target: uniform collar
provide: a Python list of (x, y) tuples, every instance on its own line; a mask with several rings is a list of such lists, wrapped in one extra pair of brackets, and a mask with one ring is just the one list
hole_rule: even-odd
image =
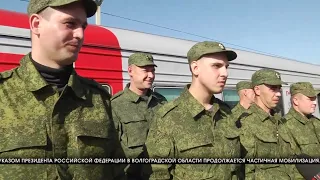
[(259, 114), (258, 115), (258, 117), (262, 122), (268, 119), (269, 117), (270, 119), (270, 115), (257, 105), (258, 104), (253, 103), (250, 107), (249, 109), (251, 113), (252, 112)]
[[(188, 84), (184, 89), (182, 93), (181, 94), (181, 98), (183, 105), (187, 110), (187, 111), (191, 113), (192, 117), (196, 119), (195, 117), (199, 115), (201, 113), (206, 111), (204, 107), (199, 101), (195, 99), (189, 91), (190, 84)], [(210, 101), (213, 105), (211, 114), (214, 115), (215, 115), (220, 108), (219, 104), (217, 102), (215, 97), (213, 95)]]
[[(125, 94), (129, 101), (136, 103), (139, 101), (140, 98), (141, 97), (129, 89), (130, 85), (130, 83), (128, 83), (125, 88), (124, 90), (124, 94)], [(152, 93), (151, 89), (148, 89), (147, 94), (146, 92), (146, 96), (148, 96), (148, 100), (147, 104), (149, 104), (149, 102), (150, 102), (152, 98), (159, 98), (157, 97)]]
[(289, 112), (292, 116), (293, 117), (300, 122), (305, 125), (306, 123), (311, 122), (306, 116), (304, 116), (298, 112), (292, 107), (291, 107), (289, 111)]
[(71, 88), (77, 97), (84, 100), (86, 99), (88, 92), (88, 87), (87, 89), (83, 83), (82, 81), (81, 83), (81, 77), (73, 70), (68, 81), (68, 82), (67, 86), (71, 87)]
[(240, 103), (239, 101), (236, 106), (233, 108), (236, 110), (246, 111), (247, 109), (244, 108)]
[[(49, 85), (37, 70), (33, 63), (31, 61), (31, 53), (29, 53), (26, 55), (21, 59), (19, 69), (18, 67), (17, 72), (23, 81), (25, 85), (27, 91), (35, 92), (40, 90), (45, 87), (49, 86)], [(80, 78), (77, 74), (73, 69), (68, 81), (67, 85), (73, 90), (76, 96), (82, 99), (86, 99), (85, 95), (86, 93), (86, 89), (81, 82)]]

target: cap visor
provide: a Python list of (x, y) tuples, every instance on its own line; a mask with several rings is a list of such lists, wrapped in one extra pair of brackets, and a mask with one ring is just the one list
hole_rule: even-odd
[(157, 65), (155, 64), (151, 64), (153, 63), (149, 64), (137, 65), (135, 65), (141, 67), (148, 66), (153, 66), (157, 67)]
[(86, 9), (87, 17), (91, 17), (91, 16), (95, 15), (95, 14), (97, 10), (97, 4), (92, 0), (82, 0), (82, 1), (84, 5), (85, 11)]
[(232, 61), (236, 59), (237, 57), (237, 56), (236, 52), (229, 50), (224, 50), (226, 51), (222, 51), (226, 53), (228, 60), (228, 61)]

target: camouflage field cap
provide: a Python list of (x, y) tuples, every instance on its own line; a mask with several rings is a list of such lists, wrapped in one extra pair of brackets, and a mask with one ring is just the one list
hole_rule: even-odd
[(320, 92), (314, 89), (312, 84), (309, 82), (298, 82), (293, 84), (290, 87), (290, 94), (292, 95), (296, 95), (294, 94), (300, 93), (308, 97), (313, 97), (318, 96), (316, 95)]
[(241, 81), (237, 83), (236, 86), (237, 91), (239, 91), (245, 89), (252, 89), (252, 83), (249, 81)]
[(75, 2), (80, 1), (82, 2), (87, 14), (87, 17), (91, 17), (92, 16), (96, 13), (97, 9), (97, 7), (96, 3), (92, 0), (31, 0), (29, 1), (28, 10), (27, 8), (28, 15), (35, 14), (36, 14), (48, 7), (57, 7), (67, 5)]
[(155, 63), (154, 62), (153, 56), (149, 54), (143, 53), (135, 53), (129, 56), (128, 65), (132, 65), (133, 64), (137, 66), (147, 66), (152, 65), (157, 67)]
[(274, 70), (270, 69), (260, 69), (253, 74), (251, 78), (252, 85), (253, 87), (259, 85), (263, 84), (272, 85), (277, 85), (288, 84), (284, 82), (281, 79), (280, 73)]
[(206, 41), (202, 42), (200, 42), (191, 47), (192, 48), (188, 51), (187, 56), (189, 64), (191, 64), (191, 62), (199, 60), (203, 55), (209, 54), (220, 53), (220, 52), (225, 53), (229, 61), (231, 61), (237, 58), (237, 54), (234, 51), (225, 49), (224, 45), (218, 42)]

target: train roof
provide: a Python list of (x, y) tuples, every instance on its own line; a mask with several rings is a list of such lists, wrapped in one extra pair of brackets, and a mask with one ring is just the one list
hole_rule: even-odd
[[(103, 27), (113, 32), (117, 36), (120, 43), (121, 48), (134, 51), (142, 51), (158, 54), (163, 54), (182, 57), (186, 57), (188, 50), (197, 42), (195, 41), (186, 40), (141, 32), (111, 27)], [(238, 55), (237, 59), (231, 62), (231, 64), (235, 64), (261, 67), (272, 68), (272, 69), (307, 73), (320, 75), (320, 65), (302, 62), (295, 60), (267, 55), (259, 53), (236, 49), (228, 48), (235, 51)]]
[[(111, 48), (119, 48), (119, 44), (121, 49), (127, 50), (148, 52), (161, 55), (160, 54), (181, 57), (185, 57), (189, 49), (197, 42), (193, 41), (169, 37), (152, 34), (148, 33), (129, 30), (104, 26), (99, 27), (95, 25), (89, 25), (86, 33), (85, 44), (100, 46)], [(294, 60), (278, 57), (243, 50), (228, 48), (235, 51), (238, 55), (237, 59), (231, 62), (231, 64), (245, 65), (249, 67), (262, 67), (271, 68), (276, 70), (280, 70), (296, 72), (316, 75), (320, 75), (320, 65), (311, 64)], [(16, 12), (0, 9), (0, 14), (1, 20), (0, 25), (9, 26), (28, 29), (29, 27), (27, 14)]]

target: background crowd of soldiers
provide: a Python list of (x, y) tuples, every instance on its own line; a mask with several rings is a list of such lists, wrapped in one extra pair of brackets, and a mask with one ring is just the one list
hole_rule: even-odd
[[(0, 158), (22, 157), (20, 158), (103, 157), (117, 158), (121, 157), (132, 158), (146, 157), (157, 158), (267, 158), (294, 157), (303, 153), (313, 157), (320, 157), (320, 120), (312, 115), (316, 107), (316, 98), (318, 93), (309, 82), (298, 82), (290, 85), (290, 89), (292, 106), (288, 114), (283, 117), (273, 111), (281, 97), (280, 89), (284, 83), (279, 72), (269, 69), (262, 69), (254, 72), (250, 81), (241, 81), (236, 85), (240, 99), (239, 103), (232, 109), (227, 104), (216, 98), (214, 94), (221, 93), (227, 81), (229, 62), (237, 58), (236, 52), (226, 49), (221, 43), (206, 41), (195, 44), (187, 53), (187, 57), (193, 81), (186, 86), (179, 97), (169, 102), (161, 95), (151, 90), (155, 75), (156, 64), (150, 54), (138, 53), (132, 54), (128, 59), (130, 81), (124, 90), (112, 96), (97, 82), (77, 75), (72, 65), (76, 60), (84, 38), (84, 31), (87, 25), (87, 18), (95, 14), (97, 7), (93, 0), (30, 0), (28, 10), (32, 44), (32, 51), (23, 57), (18, 67), (0, 74)], [(1, 164), (0, 169), (0, 179), (93, 179), (190, 179), (194, 180), (203, 179), (221, 180), (236, 179), (303, 179), (294, 165), (276, 164), (160, 164), (144, 165), (140, 164), (118, 165), (84, 164), (39, 164), (25, 165), (17, 164), (7, 165)]]

